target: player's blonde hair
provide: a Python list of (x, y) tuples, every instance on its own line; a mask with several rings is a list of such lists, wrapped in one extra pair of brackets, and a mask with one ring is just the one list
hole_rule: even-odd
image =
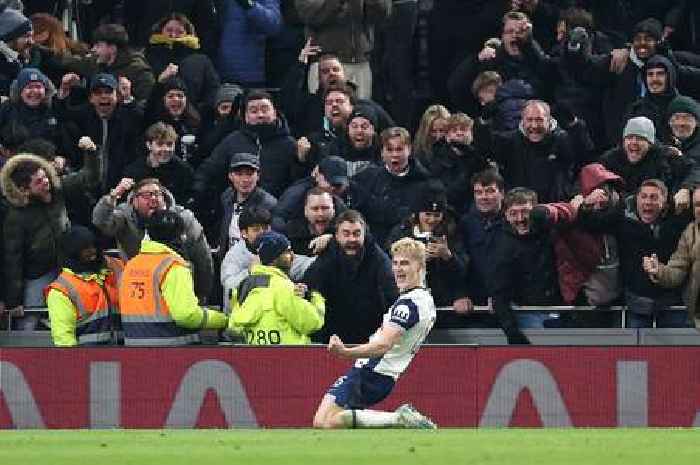
[(421, 242), (409, 237), (405, 237), (394, 242), (391, 246), (391, 252), (392, 256), (399, 255), (404, 255), (409, 257), (410, 259), (415, 260), (421, 264), (422, 269), (425, 269), (426, 261), (426, 246)]

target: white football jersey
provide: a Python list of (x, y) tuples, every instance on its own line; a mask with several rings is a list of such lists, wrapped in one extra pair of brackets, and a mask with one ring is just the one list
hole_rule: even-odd
[[(404, 332), (399, 342), (392, 347), (388, 352), (381, 357), (358, 359), (355, 366), (368, 368), (377, 373), (397, 379), (406, 369), (433, 326), (436, 318), (436, 309), (432, 296), (425, 288), (415, 288), (401, 295), (383, 317), (383, 325), (396, 325), (403, 328)], [(376, 336), (378, 332), (370, 337), (370, 341)]]

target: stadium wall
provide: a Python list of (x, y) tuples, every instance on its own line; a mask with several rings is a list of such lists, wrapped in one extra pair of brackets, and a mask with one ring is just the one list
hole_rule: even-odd
[[(0, 428), (152, 428), (309, 427), (316, 407), (327, 387), (350, 366), (348, 362), (333, 358), (321, 347), (231, 348), (134, 349), (0, 349)], [(422, 348), (406, 374), (399, 381), (393, 394), (377, 408), (394, 409), (402, 402), (411, 402), (436, 420), (440, 426), (470, 426), (591, 427), (700, 426), (700, 347), (527, 347), (429, 346)]]

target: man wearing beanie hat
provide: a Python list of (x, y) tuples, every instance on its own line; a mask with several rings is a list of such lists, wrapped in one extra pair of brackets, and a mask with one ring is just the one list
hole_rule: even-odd
[(125, 345), (138, 346), (178, 346), (198, 343), (200, 329), (223, 329), (227, 323), (226, 316), (219, 312), (201, 307), (194, 291), (194, 283), (190, 266), (180, 254), (185, 238), (185, 230), (184, 221), (178, 213), (170, 210), (160, 210), (153, 213), (146, 222), (148, 238), (141, 242), (140, 253), (127, 262), (119, 288), (119, 298)]
[(671, 134), (670, 142), (681, 150), (683, 156), (695, 162), (684, 182), (685, 185), (694, 187), (700, 185), (700, 131), (698, 131), (698, 125), (700, 122), (700, 106), (697, 101), (690, 97), (684, 96), (678, 96), (669, 104), (667, 114), (667, 119)]
[(52, 83), (39, 69), (26, 67), (19, 73), (16, 80), (11, 86), (10, 101), (0, 107), (0, 127), (3, 127), (11, 121), (22, 125), (28, 129), (31, 137), (45, 139), (59, 146), (62, 139), (58, 122), (58, 118), (55, 110), (51, 104), (55, 89)]
[[(236, 84), (224, 83), (219, 88), (215, 96), (213, 103), (213, 115), (211, 110), (208, 112), (212, 115), (208, 118), (203, 118), (200, 129), (201, 139), (199, 145), (199, 151), (203, 154), (210, 154), (223, 139), (230, 134), (240, 129), (242, 124), (241, 106), (243, 99), (243, 89)], [(202, 113), (206, 115), (207, 111)]]
[(227, 115), (238, 112), (240, 108), (240, 101), (243, 94), (243, 91), (240, 86), (230, 83), (223, 83), (221, 85), (216, 93), (214, 101), (214, 105), (217, 115)]
[(305, 284), (295, 284), (289, 279), (288, 275), (294, 255), (289, 240), (281, 234), (271, 230), (260, 235), (255, 242), (254, 247), (261, 263), (252, 266), (250, 275), (242, 282), (234, 292), (231, 301), (232, 312), (229, 322), (229, 330), (243, 336), (246, 343), (258, 345), (298, 344), (310, 344), (309, 334), (321, 328), (324, 322), (325, 308), (325, 301), (320, 293), (308, 289)]
[(117, 331), (120, 330), (119, 317), (118, 283), (124, 267), (123, 260), (104, 256), (97, 245), (95, 236), (88, 228), (75, 224), (62, 238), (66, 259), (61, 274), (45, 290), (53, 342), (55, 346), (91, 345), (117, 343)]
[(348, 119), (347, 132), (347, 136), (348, 143), (344, 143), (344, 140), (337, 141), (339, 155), (346, 160), (348, 167), (348, 175), (352, 177), (364, 170), (372, 163), (377, 163), (381, 156), (381, 150), (378, 140), (378, 135), (377, 131), (378, 123), (377, 114), (372, 107), (361, 103), (355, 105)]
[(8, 2), (0, 2), (0, 95), (8, 96), (11, 83), (22, 68), (32, 60), (32, 49), (33, 45), (32, 24), (30, 20), (19, 11), (8, 6)]
[(635, 192), (644, 180), (654, 178), (660, 179), (668, 186), (671, 193), (676, 193), (682, 187), (682, 183), (689, 171), (691, 163), (687, 158), (679, 155), (677, 149), (656, 143), (656, 132), (652, 121), (644, 116), (631, 118), (626, 122), (623, 132), (623, 137), (620, 145), (608, 151), (600, 157), (600, 162), (607, 169), (622, 177), (624, 181), (624, 192), (629, 194)]

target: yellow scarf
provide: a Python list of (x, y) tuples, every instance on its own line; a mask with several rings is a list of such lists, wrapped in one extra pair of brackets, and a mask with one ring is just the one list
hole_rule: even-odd
[(149, 43), (155, 45), (166, 45), (173, 49), (175, 44), (179, 44), (192, 49), (197, 50), (200, 48), (200, 42), (198, 37), (191, 35), (187, 35), (177, 38), (171, 38), (162, 34), (153, 34), (150, 38)]

